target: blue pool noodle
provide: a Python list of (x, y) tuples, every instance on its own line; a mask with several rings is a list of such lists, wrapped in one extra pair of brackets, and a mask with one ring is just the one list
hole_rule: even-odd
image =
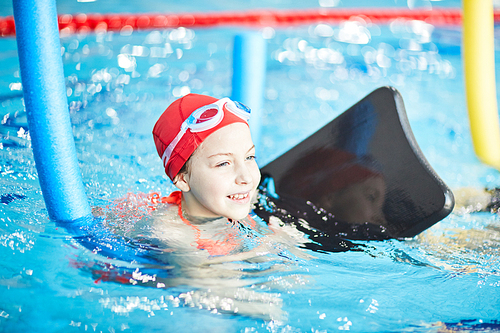
[(104, 225), (102, 220), (93, 218), (82, 180), (70, 122), (57, 21), (57, 12), (54, 0), (13, 0), (17, 42), (24, 96), (30, 136), (40, 184), (50, 218), (70, 232), (81, 245), (106, 257), (144, 264), (159, 264), (154, 258), (155, 249), (115, 235)]
[(77, 158), (70, 120), (62, 61), (55, 0), (13, 0), (13, 5), (18, 49), (25, 104), (31, 141), (39, 179), (49, 216), (53, 220), (60, 222), (70, 222), (82, 218), (91, 217), (91, 211), (82, 180)]
[(264, 100), (264, 94), (266, 70), (266, 42), (260, 33), (254, 32), (247, 32), (235, 36), (234, 40), (233, 59), (232, 96), (233, 100), (241, 102), (251, 108), (252, 114), (250, 121), (250, 126), (253, 140), (257, 151), (259, 151), (260, 143), (261, 119)]

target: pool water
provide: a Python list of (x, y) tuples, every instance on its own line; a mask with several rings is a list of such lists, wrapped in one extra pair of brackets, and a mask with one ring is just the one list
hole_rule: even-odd
[[(187, 284), (161, 289), (119, 283), (95, 275), (95, 266), (110, 273), (109, 266), (136, 269), (133, 265), (106, 259), (83, 248), (68, 233), (48, 220), (34, 165), (23, 104), (15, 39), (0, 38), (0, 160), (0, 257), (0, 331), (70, 332), (74, 331), (119, 332), (155, 331), (182, 332), (327, 332), (345, 330), (361, 332), (391, 332), (500, 331), (500, 223), (498, 214), (457, 210), (441, 222), (413, 239), (363, 243), (359, 250), (342, 253), (308, 252), (313, 258), (296, 260), (281, 270), (265, 271), (246, 285), (243, 294), (225, 297), (250, 308), (281, 303), (276, 320), (254, 314), (229, 315), (207, 306), (218, 294)], [(499, 172), (479, 163), (472, 150), (465, 103), (459, 27), (435, 27), (419, 22), (396, 21), (389, 25), (377, 26), (361, 19), (344, 25), (317, 24), (279, 29), (259, 29), (268, 42), (266, 89), (258, 163), (263, 166), (314, 132), (376, 88), (390, 84), (401, 92), (416, 140), (432, 167), (452, 189), (500, 187)], [(114, 200), (130, 193), (171, 192), (174, 188), (165, 175), (151, 138), (152, 125), (170, 102), (188, 92), (203, 93), (219, 97), (231, 95), (231, 57), (233, 36), (243, 28), (179, 29), (122, 34), (116, 33), (62, 36), (63, 58), (76, 148), (88, 196), (93, 207), (113, 207)], [(459, 1), (386, 1), (381, 5), (416, 6), (460, 6)], [(77, 12), (100, 4), (60, 2), (57, 6), (65, 12)], [(317, 3), (294, 2), (288, 8), (315, 7)], [(117, 10), (110, 0), (102, 11)], [(236, 2), (231, 9), (248, 8), (243, 2)], [(497, 53), (496, 75), (499, 79), (500, 58)], [(216, 3), (207, 10), (220, 10)], [(346, 7), (344, 2), (326, 2)], [(255, 0), (251, 6), (261, 7)]]

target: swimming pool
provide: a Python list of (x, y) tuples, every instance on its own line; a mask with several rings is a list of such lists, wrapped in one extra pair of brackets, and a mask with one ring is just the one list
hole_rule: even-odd
[[(478, 331), (491, 327), (497, 330), (500, 317), (499, 241), (500, 233), (498, 215), (487, 213), (455, 213), (414, 239), (403, 241), (366, 242), (363, 251), (330, 254), (314, 253), (315, 259), (300, 261), (286, 270), (263, 274), (252, 290), (282, 303), (287, 316), (277, 322), (252, 317), (215, 314), (200, 302), (193, 302), (190, 285), (163, 290), (101, 281), (77, 265), (100, 263), (112, 264), (82, 248), (47, 218), (27, 138), (15, 43), (12, 38), (0, 39), (0, 100), (2, 104), (1, 195), (2, 202), (0, 234), (1, 273), (0, 328), (4, 331), (150, 331), (223, 332), (246, 331), (296, 332), (349, 330), (362, 332), (399, 331), (432, 332), (465, 328)], [(271, 161), (379, 86), (393, 85), (402, 93), (415, 137), (429, 162), (450, 187), (494, 187), (500, 184), (499, 173), (480, 164), (472, 152), (466, 114), (460, 48), (460, 30), (456, 27), (438, 28), (419, 23), (397, 22), (385, 27), (359, 22), (359, 35), (343, 40), (337, 37), (342, 26), (315, 25), (264, 30), (268, 43), (268, 68), (262, 142), (258, 158), (261, 165)], [(63, 37), (64, 61), (73, 127), (85, 185), (93, 206), (106, 207), (113, 199), (132, 193), (156, 191), (167, 193), (173, 189), (163, 172), (152, 143), (151, 129), (158, 116), (173, 99), (189, 91), (221, 96), (230, 95), (231, 70), (230, 59), (234, 29), (220, 28), (194, 30), (181, 28), (165, 31), (136, 32), (130, 35), (109, 34)], [(76, 7), (64, 2), (58, 5), (69, 12), (86, 10), (101, 3), (81, 3)], [(414, 1), (416, 5), (460, 6), (458, 1)], [(366, 44), (354, 44), (354, 37), (366, 40)], [(234, 8), (249, 6), (235, 1)], [(177, 10), (195, 10), (195, 5)], [(302, 2), (295, 7), (310, 5)]]

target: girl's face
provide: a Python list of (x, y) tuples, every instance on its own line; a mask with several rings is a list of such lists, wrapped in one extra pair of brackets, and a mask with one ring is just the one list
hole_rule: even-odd
[(218, 217), (222, 216), (236, 220), (245, 218), (250, 211), (252, 200), (255, 196), (257, 187), (260, 181), (260, 171), (255, 160), (255, 148), (253, 144), (248, 126), (242, 123), (234, 123), (218, 130), (205, 139), (190, 158), (187, 173), (179, 174), (174, 180), (176, 186), (183, 191), (183, 207), (188, 215), (203, 217)]

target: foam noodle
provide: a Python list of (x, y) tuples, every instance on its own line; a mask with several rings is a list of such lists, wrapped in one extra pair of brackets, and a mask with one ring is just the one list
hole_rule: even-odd
[(464, 42), (463, 47), (466, 92), (472, 138), (475, 151), (480, 160), (500, 170), (500, 128), (496, 95), (494, 51), (494, 30), (493, 5), (491, 0), (464, 0), (463, 35)]
[(91, 215), (91, 210), (86, 196), (76, 155), (76, 151), (70, 121), (58, 30), (57, 20), (56, 5), (54, 0), (14, 0), (13, 5), (17, 31), (17, 40), (23, 90), (29, 129), (38, 175), (44, 198), (50, 218), (56, 221), (71, 221)]

